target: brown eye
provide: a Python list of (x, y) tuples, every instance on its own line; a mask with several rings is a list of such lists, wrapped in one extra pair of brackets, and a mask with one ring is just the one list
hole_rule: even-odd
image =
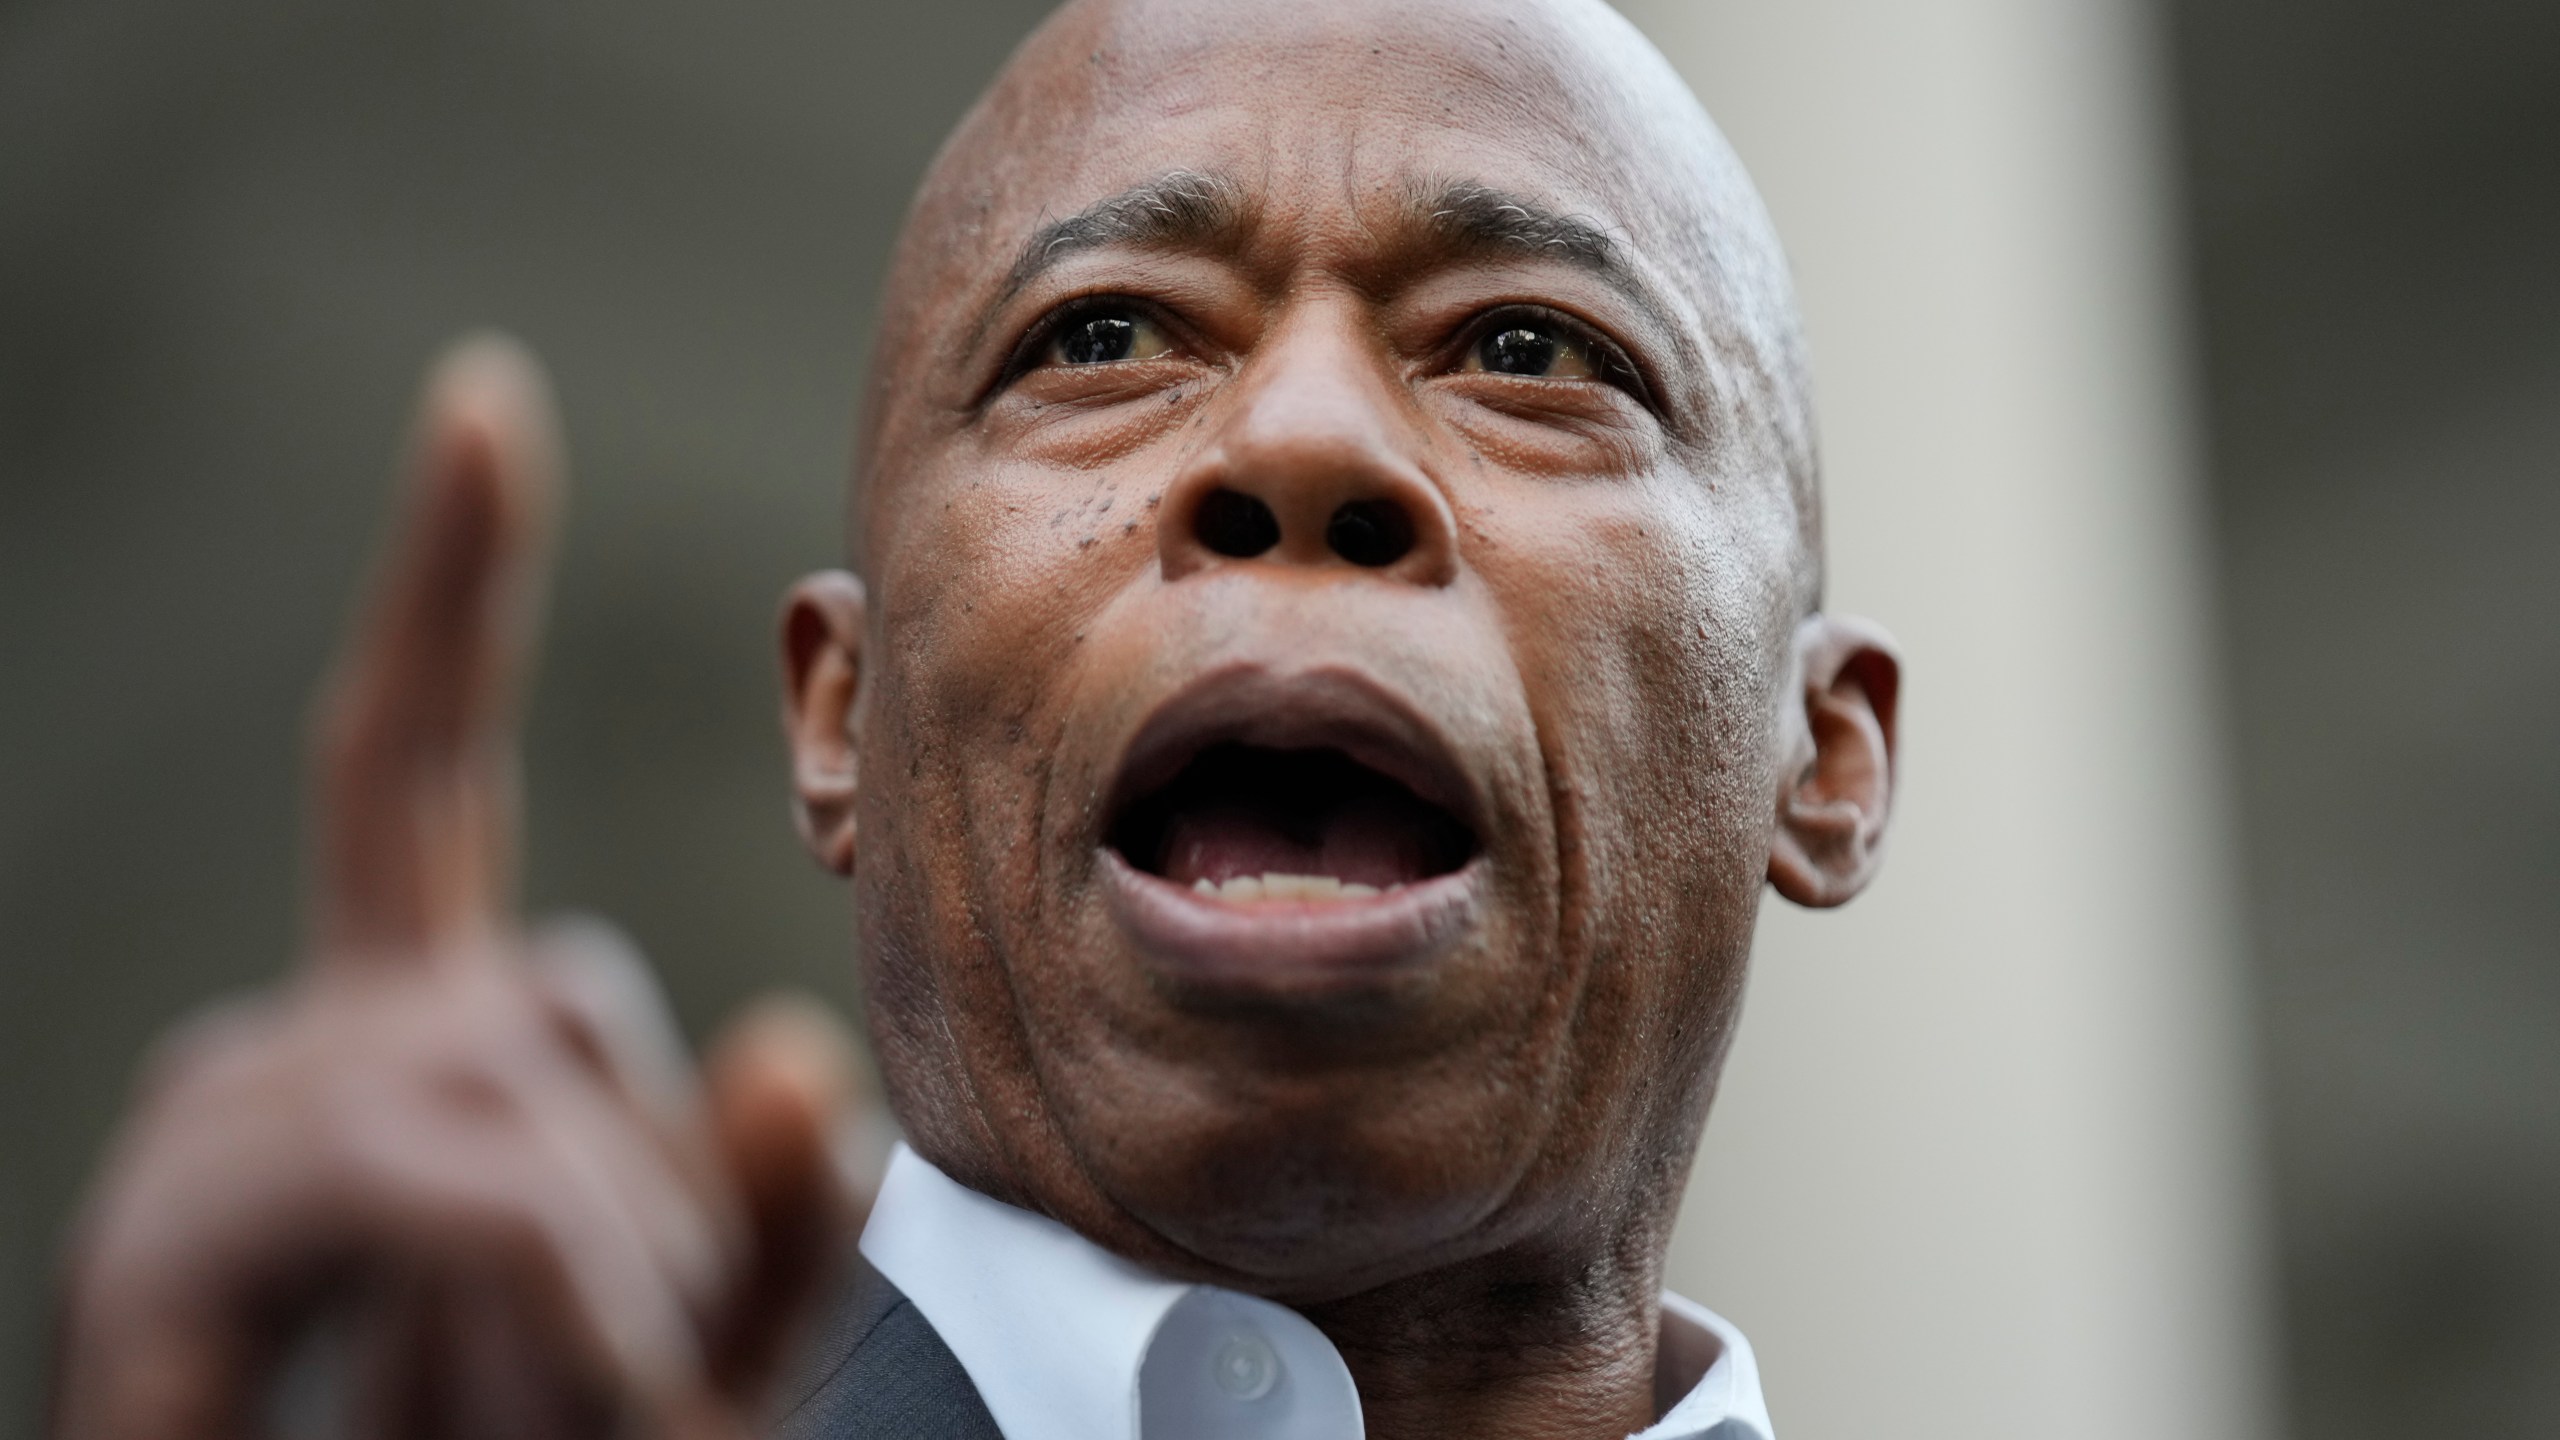
[(1505, 320), (1486, 331), (1470, 350), (1463, 369), (1476, 372), (1543, 378), (1582, 379), (1600, 378), (1589, 345), (1560, 325), (1532, 319)]
[(1125, 306), (1084, 310), (1067, 316), (1053, 332), (1046, 348), (1048, 363), (1072, 366), (1087, 366), (1151, 358), (1166, 353), (1172, 345), (1160, 327), (1144, 315)]

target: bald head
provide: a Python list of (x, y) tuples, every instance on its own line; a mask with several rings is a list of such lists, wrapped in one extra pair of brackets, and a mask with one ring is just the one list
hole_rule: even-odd
[[(1385, 208), (1418, 212), (1419, 230), (1449, 244), (1543, 251), (1624, 275), (1668, 319), (1680, 363), (1655, 377), (1700, 465), (1779, 485), (1796, 522), (1792, 583), (1800, 606), (1813, 605), (1819, 590), (1819, 489), (1807, 371), (1790, 276), (1764, 207), (1732, 149), (1661, 54), (1602, 0), (1069, 0), (1025, 42), (937, 156), (906, 220), (890, 272), (855, 472), (856, 553), (895, 503), (895, 487), (873, 485), (903, 409), (953, 402), (933, 378), (1029, 270), (1098, 243), (1247, 245), (1273, 188), (1330, 186), (1325, 202), (1372, 223)], [(1169, 134), (1194, 138), (1188, 150), (1165, 146)]]

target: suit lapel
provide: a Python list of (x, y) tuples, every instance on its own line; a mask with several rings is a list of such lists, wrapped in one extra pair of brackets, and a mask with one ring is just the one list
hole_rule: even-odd
[(912, 1303), (879, 1272), (857, 1257), (855, 1274), (794, 1384), (786, 1390), (782, 1418), (770, 1433), (779, 1440), (1004, 1440), (964, 1368)]

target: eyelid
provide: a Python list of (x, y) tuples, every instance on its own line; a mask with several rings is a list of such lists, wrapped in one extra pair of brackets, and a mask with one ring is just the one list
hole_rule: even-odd
[(1597, 382), (1621, 389), (1649, 409), (1661, 414), (1648, 379), (1630, 350), (1598, 325), (1551, 305), (1532, 302), (1515, 302), (1496, 305), (1473, 316), (1460, 330), (1454, 353), (1460, 364), (1488, 336), (1507, 323), (1529, 320), (1557, 330), (1585, 350), (1595, 369)]
[(1043, 357), (1070, 323), (1102, 313), (1124, 312), (1141, 323), (1156, 327), (1167, 339), (1169, 352), (1186, 348), (1185, 330), (1157, 304), (1125, 293), (1104, 291), (1075, 296), (1061, 301), (1046, 310), (1025, 330), (984, 395), (991, 398), (1043, 363)]

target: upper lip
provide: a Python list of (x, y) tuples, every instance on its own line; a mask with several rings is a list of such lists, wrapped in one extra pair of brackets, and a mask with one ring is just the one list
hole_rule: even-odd
[(1420, 799), (1449, 813), (1472, 833), (1483, 834), (1481, 797), (1440, 727), (1393, 690), (1358, 670), (1332, 666), (1289, 672), (1248, 664), (1222, 668), (1197, 678), (1158, 705), (1132, 738), (1109, 793), (1104, 815), (1114, 817), (1174, 780), (1187, 764), (1213, 745), (1238, 744), (1279, 750), (1332, 749), (1408, 788)]

